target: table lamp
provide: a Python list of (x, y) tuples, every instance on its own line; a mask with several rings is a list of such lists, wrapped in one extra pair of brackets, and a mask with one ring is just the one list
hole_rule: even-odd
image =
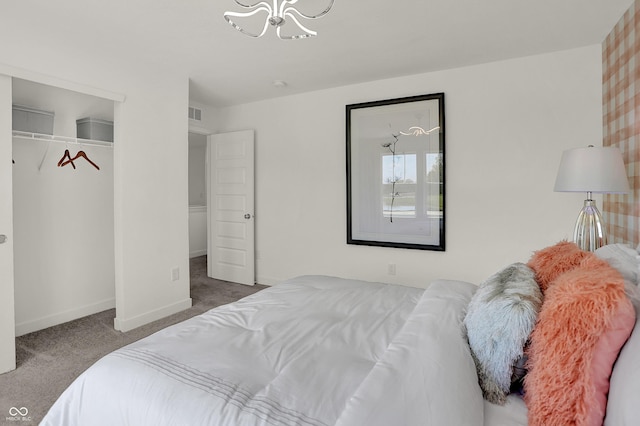
[(586, 192), (587, 198), (584, 202), (584, 206), (580, 212), (574, 230), (574, 241), (582, 250), (593, 251), (606, 244), (606, 231), (602, 217), (592, 197), (592, 193), (627, 193), (630, 189), (623, 160), (620, 150), (615, 147), (590, 147), (571, 149), (563, 152), (554, 187), (555, 192)]

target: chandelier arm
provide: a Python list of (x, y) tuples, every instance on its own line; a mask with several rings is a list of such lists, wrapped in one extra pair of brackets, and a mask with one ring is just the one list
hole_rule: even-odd
[(259, 34), (255, 34), (246, 30), (232, 20), (230, 17), (234, 17), (243, 18), (252, 16), (259, 12), (263, 11), (267, 12), (270, 16), (272, 12), (269, 5), (263, 2), (260, 2), (267, 5), (263, 6), (249, 12), (225, 12), (223, 16), (228, 23), (234, 28), (244, 34), (251, 37), (258, 38), (264, 35), (268, 28), (269, 24), (268, 17), (265, 21), (265, 23), (261, 33)]
[(298, 0), (282, 0), (278, 9), (278, 15), (282, 17), (285, 15), (287, 6), (290, 5), (297, 3)]
[(237, 0), (234, 1), (240, 6), (246, 8), (252, 8), (261, 5), (263, 5), (267, 7), (271, 7), (270, 6), (267, 2), (263, 1), (259, 1), (252, 4), (244, 4)]
[(281, 4), (280, 9), (280, 13), (282, 17), (285, 14), (290, 11), (294, 11), (300, 16), (306, 19), (315, 19), (321, 17), (325, 15), (330, 11), (334, 4), (335, 0), (331, 0), (328, 6), (321, 12), (315, 15), (307, 15), (299, 11), (293, 7), (284, 7), (288, 4), (293, 4), (297, 2), (297, 0), (284, 0)]
[(281, 27), (277, 27), (276, 30), (277, 37), (282, 40), (293, 40), (309, 38), (313, 37), (317, 35), (317, 33), (313, 32), (300, 34), (296, 35), (287, 36), (281, 34)]
[[(277, 36), (281, 39), (296, 39), (307, 38), (312, 37), (317, 35), (317, 32), (309, 29), (302, 25), (298, 19), (286, 9), (285, 12), (285, 16), (289, 17), (304, 33), (304, 34), (289, 36), (282, 36), (280, 31), (281, 27), (277, 27)], [(291, 8), (289, 9), (296, 10)]]

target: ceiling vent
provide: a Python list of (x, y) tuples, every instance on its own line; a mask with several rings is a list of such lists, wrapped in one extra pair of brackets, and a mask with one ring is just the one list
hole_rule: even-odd
[(189, 107), (188, 110), (188, 118), (193, 120), (200, 121), (201, 121), (202, 117), (202, 110), (194, 107)]

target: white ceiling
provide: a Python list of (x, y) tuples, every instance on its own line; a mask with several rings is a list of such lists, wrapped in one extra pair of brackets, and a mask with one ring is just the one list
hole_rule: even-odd
[[(325, 17), (304, 23), (320, 34), (315, 38), (299, 40), (278, 40), (272, 29), (262, 38), (252, 39), (231, 28), (222, 17), (224, 10), (243, 11), (233, 0), (4, 0), (0, 6), (0, 35), (5, 43), (42, 43), (70, 54), (84, 55), (93, 52), (112, 59), (121, 69), (142, 62), (174, 70), (190, 77), (190, 100), (213, 106), (225, 106), (297, 93), (393, 77), (433, 71), (596, 44), (601, 42), (634, 0), (362, 0), (336, 0), (333, 8)], [(308, 2), (318, 11), (329, 0), (298, 0), (301, 8)], [(288, 85), (283, 89), (272, 86), (273, 80), (285, 80)]]

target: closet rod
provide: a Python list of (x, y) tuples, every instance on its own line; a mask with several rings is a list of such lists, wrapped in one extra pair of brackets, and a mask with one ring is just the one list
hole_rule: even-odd
[(58, 142), (70, 144), (75, 144), (89, 146), (97, 146), (109, 148), (113, 148), (113, 142), (91, 140), (87, 139), (73, 138), (68, 137), (34, 133), (13, 130), (13, 137), (51, 142)]

